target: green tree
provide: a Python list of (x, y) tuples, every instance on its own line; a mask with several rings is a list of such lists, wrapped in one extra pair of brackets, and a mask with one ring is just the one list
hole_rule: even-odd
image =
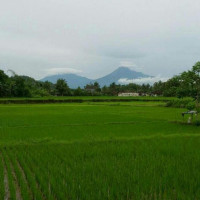
[(51, 82), (47, 81), (46, 80), (43, 84), (43, 88), (50, 94), (52, 93), (53, 88), (53, 84)]
[(103, 95), (109, 95), (109, 88), (107, 86), (103, 86), (101, 91)]
[(11, 96), (22, 97), (31, 97), (31, 90), (26, 84), (25, 79), (21, 76), (16, 75), (13, 77), (11, 77), (11, 83), (10, 81), (11, 88), (10, 86)]
[(164, 85), (161, 81), (157, 81), (159, 82), (154, 83), (153, 88), (153, 93), (157, 95), (162, 95), (163, 93), (163, 89)]
[(119, 92), (119, 86), (116, 85), (114, 81), (113, 83), (111, 83), (109, 87), (109, 91), (110, 95), (114, 95), (113, 96), (118, 94)]
[(98, 82), (94, 82), (94, 86), (95, 92), (101, 92), (101, 90), (100, 86)]
[(74, 90), (74, 95), (77, 96), (82, 96), (83, 94), (82, 90), (79, 86), (78, 88)]
[(63, 79), (58, 79), (55, 85), (55, 86), (57, 93), (58, 96), (65, 96), (70, 95), (70, 90), (65, 80)]
[(3, 72), (5, 71), (0, 70), (0, 97), (3, 97), (8, 95), (9, 91), (9, 82), (8, 84), (9, 80), (9, 77)]
[(199, 103), (200, 93), (200, 61), (199, 61), (193, 66), (192, 71), (194, 73), (193, 77), (193, 81), (195, 89), (197, 94), (196, 95), (197, 102)]

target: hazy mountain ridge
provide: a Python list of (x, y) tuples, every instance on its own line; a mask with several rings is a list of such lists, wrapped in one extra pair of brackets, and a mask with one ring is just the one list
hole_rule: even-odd
[(59, 75), (54, 75), (48, 76), (40, 80), (43, 81), (48, 81), (54, 83), (59, 79), (65, 79), (67, 82), (70, 88), (75, 88), (80, 87), (82, 88), (87, 84), (93, 81), (92, 79), (87, 79), (89, 78), (84, 77), (74, 74), (57, 74)]
[(94, 80), (84, 77), (74, 74), (63, 74), (48, 76), (40, 80), (43, 81), (49, 81), (55, 84), (58, 79), (65, 79), (67, 82), (70, 88), (77, 88), (79, 85), (82, 89), (86, 84), (93, 83), (96, 81), (101, 85), (99, 86), (103, 87), (104, 85), (108, 86), (112, 83), (115, 82), (117, 85), (118, 81), (118, 80), (126, 78), (129, 79), (134, 79), (141, 78), (152, 77), (141, 72), (139, 72), (129, 69), (131, 68), (120, 66), (122, 67), (120, 67), (111, 73), (105, 76)]
[(150, 77), (150, 76), (143, 74), (143, 73), (132, 70), (130, 68), (126, 67), (120, 67), (111, 73), (101, 78), (94, 80), (96, 81), (102, 86), (106, 85), (107, 86), (114, 82), (117, 83), (121, 79), (127, 78), (128, 79), (132, 79), (141, 78)]

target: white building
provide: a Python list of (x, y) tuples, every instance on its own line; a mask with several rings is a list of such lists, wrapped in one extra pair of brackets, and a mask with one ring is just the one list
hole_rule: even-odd
[(119, 93), (118, 96), (125, 96), (123, 97), (132, 96), (139, 96), (139, 93)]

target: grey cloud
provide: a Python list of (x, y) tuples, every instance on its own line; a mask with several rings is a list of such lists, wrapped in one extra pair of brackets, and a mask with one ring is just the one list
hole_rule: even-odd
[(106, 48), (103, 50), (102, 50), (100, 54), (103, 56), (106, 56), (119, 59), (130, 59), (141, 58), (145, 56), (146, 56), (146, 54), (141, 52), (134, 49), (134, 47), (130, 48), (132, 47), (123, 46), (125, 47), (122, 46), (120, 47)]
[(48, 75), (63, 74), (68, 73), (66, 74), (74, 73), (72, 74), (77, 74), (81, 73), (81, 70), (79, 70), (72, 68), (66, 68), (62, 67), (64, 68), (51, 68), (47, 70), (46, 70), (48, 74)]
[(103, 0), (99, 1), (87, 0), (84, 1), (80, 0), (20, 0), (16, 1), (8, 0), (1, 2), (0, 13), (0, 67), (5, 69), (11, 68), (19, 73), (41, 78), (46, 75), (47, 71), (52, 68), (74, 68), (82, 71), (82, 74), (92, 78), (98, 77), (110, 72), (119, 66), (121, 62), (128, 61), (133, 63), (137, 66), (142, 66), (142, 71), (151, 75), (163, 74), (162, 76), (171, 76), (189, 68), (199, 59), (200, 45), (200, 31), (199, 27), (200, 21), (200, 14), (199, 10), (200, 4), (199, 0), (134, 0)]

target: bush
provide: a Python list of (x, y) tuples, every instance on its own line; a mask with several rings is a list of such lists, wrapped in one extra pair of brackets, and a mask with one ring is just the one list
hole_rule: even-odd
[(46, 90), (42, 89), (38, 89), (34, 91), (33, 90), (32, 96), (37, 97), (41, 97), (50, 96), (50, 95)]
[(195, 102), (191, 101), (193, 102), (189, 102), (186, 106), (186, 107), (188, 110), (192, 110), (195, 109)]
[(200, 120), (196, 120), (195, 123), (196, 126), (200, 126)]
[(190, 109), (194, 109), (195, 108), (195, 104), (193, 100), (190, 98), (187, 98), (183, 99), (178, 99), (167, 102), (166, 105), (168, 107), (184, 108), (188, 108), (190, 111)]
[(197, 102), (195, 108), (196, 106), (196, 110), (199, 114), (200, 112), (200, 103)]

